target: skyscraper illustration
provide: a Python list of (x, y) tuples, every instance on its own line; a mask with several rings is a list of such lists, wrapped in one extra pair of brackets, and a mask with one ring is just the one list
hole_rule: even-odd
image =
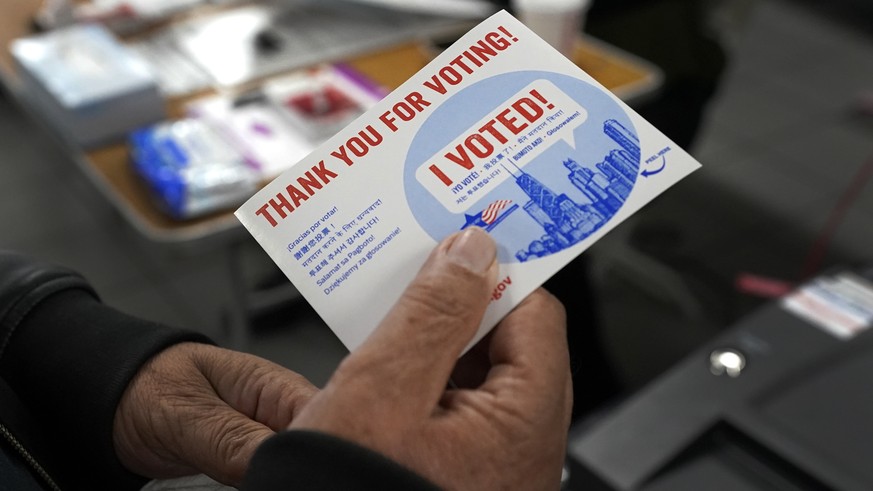
[[(571, 158), (562, 161), (563, 166), (569, 171), (567, 178), (572, 185), (582, 193), (581, 201), (575, 201), (566, 194), (556, 192), (535, 177), (510, 163), (500, 164), (529, 199), (522, 207), (529, 217), (538, 224), (544, 233), (530, 242), (528, 248), (517, 251), (515, 255), (520, 262), (554, 253), (580, 242), (607, 222), (621, 207), (630, 195), (638, 174), (640, 149), (638, 137), (616, 120), (606, 120), (603, 125), (603, 132), (621, 147), (612, 150), (600, 161), (589, 167), (580, 164)], [(467, 214), (467, 222), (462, 228), (472, 225), (480, 225), (481, 219)], [(497, 222), (488, 226), (488, 230), (498, 226)]]
[(577, 203), (565, 194), (558, 194), (531, 175), (516, 168), (514, 171), (507, 169), (518, 185), (530, 199), (523, 207), (530, 217), (546, 232), (540, 239), (535, 241), (527, 251), (516, 256), (522, 261), (529, 257), (553, 253), (578, 242), (595, 230), (604, 221), (604, 217), (590, 206)]
[(605, 158), (603, 161), (615, 169), (628, 179), (632, 181), (635, 179), (639, 170), (639, 160), (634, 161), (632, 156), (628, 151), (621, 149), (612, 150)]
[(603, 217), (611, 216), (622, 204), (624, 198), (620, 198), (620, 194), (614, 191), (610, 192), (610, 180), (604, 175), (582, 166), (572, 159), (568, 159), (562, 163), (570, 172), (568, 178), (573, 185), (581, 191), (592, 204), (593, 208)]
[[(529, 174), (517, 169), (509, 172), (515, 179), (517, 184), (531, 200), (524, 208), (532, 218), (546, 230), (549, 224), (570, 243), (581, 241), (582, 233), (576, 229), (590, 221), (591, 212), (587, 210), (564, 194), (559, 195)], [(565, 242), (559, 239), (558, 243)]]
[(638, 163), (640, 159), (640, 144), (637, 136), (616, 120), (611, 119), (604, 122), (604, 133), (618, 143), (624, 150), (628, 152), (634, 161)]
[(632, 181), (628, 179), (605, 161), (596, 164), (596, 168), (606, 177), (609, 183), (606, 187), (607, 192), (611, 194), (622, 203), (629, 195), (633, 185)]
[(552, 223), (550, 218), (546, 212), (534, 201), (528, 201), (523, 208), (541, 227), (545, 228), (546, 225)]

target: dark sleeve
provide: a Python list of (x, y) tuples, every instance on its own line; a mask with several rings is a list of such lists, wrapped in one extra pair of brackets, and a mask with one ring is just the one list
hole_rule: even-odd
[(240, 491), (304, 490), (309, 491), (366, 491), (370, 490), (439, 491), (438, 487), (397, 463), (380, 454), (342, 439), (318, 432), (294, 430), (281, 433), (267, 440), (258, 450), (253, 458)]
[(0, 250), (0, 375), (17, 395), (40, 428), (40, 433), (51, 436), (51, 452), (47, 454), (49, 470), (61, 481), (63, 487), (74, 489), (135, 489), (143, 484), (143, 479), (126, 471), (117, 459), (112, 443), (112, 429), (115, 410), (124, 390), (137, 371), (148, 359), (169, 346), (184, 341), (211, 342), (200, 334), (173, 329), (127, 315), (101, 304), (93, 290), (83, 278), (70, 270), (36, 262), (21, 255)]

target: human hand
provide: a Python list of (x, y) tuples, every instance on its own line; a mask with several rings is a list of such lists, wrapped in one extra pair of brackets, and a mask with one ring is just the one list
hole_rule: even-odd
[(534, 292), (500, 323), (470, 356), (485, 353), (488, 369), (475, 388), (445, 389), (461, 352), (477, 330), (496, 280), (497, 268), (495, 244), (483, 230), (470, 229), (447, 239), (435, 249), (411, 285), (367, 341), (344, 360), (325, 388), (308, 403), (289, 428), (314, 430), (336, 435), (386, 455), (448, 490), (559, 489), (572, 401), (572, 395), (563, 306), (543, 289)]
[(203, 473), (225, 484), (236, 485), (240, 482), (252, 455), (263, 440), (288, 426), (317, 389), (303, 377), (280, 366), (258, 357), (202, 344), (184, 343), (173, 346), (158, 354), (143, 367), (127, 388), (116, 411), (113, 433), (115, 448), (121, 462), (131, 471), (152, 478), (166, 478)]

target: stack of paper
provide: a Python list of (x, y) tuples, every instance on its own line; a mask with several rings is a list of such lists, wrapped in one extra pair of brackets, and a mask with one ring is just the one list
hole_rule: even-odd
[(147, 64), (138, 56), (126, 48), (105, 28), (99, 25), (76, 25), (71, 27), (14, 41), (11, 49), (26, 89), (38, 108), (45, 112), (46, 117), (63, 135), (84, 146), (92, 145), (123, 136), (133, 129), (164, 118), (164, 105), (155, 80)]

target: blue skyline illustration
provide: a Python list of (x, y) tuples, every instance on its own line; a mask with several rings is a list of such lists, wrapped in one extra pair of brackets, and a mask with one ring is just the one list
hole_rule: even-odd
[[(529, 246), (516, 252), (515, 257), (521, 262), (559, 252), (583, 240), (601, 227), (621, 208), (632, 190), (639, 170), (640, 150), (638, 137), (616, 120), (610, 119), (603, 123), (603, 132), (620, 146), (610, 151), (593, 169), (581, 165), (571, 158), (561, 161), (569, 172), (567, 180), (586, 197), (587, 203), (578, 203), (563, 193), (559, 194), (529, 174), (514, 166), (514, 170), (502, 166), (514, 178), (516, 183), (530, 200), (521, 207), (544, 230), (542, 236), (530, 242)], [(496, 222), (486, 228), (490, 231), (518, 207), (514, 206), (498, 218)], [(472, 225), (471, 219), (475, 220), (475, 215), (467, 215), (467, 222), (462, 228)]]
[[(406, 154), (403, 175), (404, 191), (409, 209), (422, 229), (436, 241), (465, 226), (478, 226), (490, 232), (499, 245), (498, 256), (502, 263), (519, 262), (515, 251), (529, 252), (532, 241), (546, 235), (546, 227), (554, 236), (553, 225), (569, 243), (578, 242), (561, 219), (546, 218), (535, 208), (541, 205), (523, 189), (522, 184), (530, 184), (527, 190), (536, 195), (534, 187), (548, 190), (556, 201), (564, 192), (582, 211), (586, 205), (595, 213), (590, 221), (606, 223), (632, 192), (642, 166), (640, 140), (633, 119), (623, 106), (601, 88), (574, 77), (546, 71), (517, 71), (490, 77), (463, 89), (433, 111), (418, 130)], [(541, 80), (548, 81), (586, 110), (587, 116), (581, 124), (567, 126), (547, 134), (548, 130), (541, 132), (543, 146), (535, 157), (516, 160), (514, 152), (523, 141), (510, 141), (486, 162), (477, 162), (484, 168), (486, 163), (492, 164), (481, 177), (497, 177), (501, 182), (495, 186), (486, 186), (482, 193), (475, 184), (458, 191), (468, 198), (459, 201), (469, 204), (460, 210), (444, 202), (418, 179), (418, 171), (445, 147), (459, 137), (459, 128), (472, 128), (489, 112), (532, 83)], [(553, 239), (534, 245), (530, 259), (547, 255), (547, 248), (558, 251), (564, 241)], [(492, 219), (492, 213), (480, 221), (483, 212), (502, 199), (512, 201)], [(563, 164), (572, 160), (579, 164), (578, 173)], [(585, 231), (583, 220), (570, 209), (571, 222), (576, 219)], [(527, 178), (520, 179), (523, 173), (540, 182), (540, 187)], [(602, 199), (598, 186), (613, 199)], [(537, 132), (529, 132), (528, 138), (536, 138)], [(590, 199), (579, 186), (592, 195)], [(571, 178), (574, 171), (576, 184)]]

